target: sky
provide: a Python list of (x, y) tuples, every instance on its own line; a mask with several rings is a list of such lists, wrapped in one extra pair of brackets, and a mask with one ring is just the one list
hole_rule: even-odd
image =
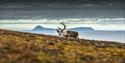
[(81, 27), (91, 27), (98, 30), (125, 30), (124, 28), (125, 26), (125, 1), (123, 0), (0, 0), (0, 28), (10, 29), (15, 30), (22, 30), (33, 29), (35, 26), (40, 25), (44, 27), (51, 28), (56, 28), (61, 25), (58, 24), (61, 22), (65, 22), (68, 26), (68, 28)]

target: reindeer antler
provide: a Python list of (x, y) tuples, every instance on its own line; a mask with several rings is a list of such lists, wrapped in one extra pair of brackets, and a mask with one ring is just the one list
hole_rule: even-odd
[(66, 28), (66, 24), (63, 22), (59, 23), (61, 24), (65, 27), (62, 29), (59, 27), (58, 26), (57, 32), (60, 33), (58, 32), (63, 32)]
[(61, 24), (65, 27), (63, 29), (59, 28), (62, 32), (66, 29), (66, 25), (63, 21), (62, 23), (59, 24)]
[(57, 30), (58, 34), (60, 32), (58, 28)]

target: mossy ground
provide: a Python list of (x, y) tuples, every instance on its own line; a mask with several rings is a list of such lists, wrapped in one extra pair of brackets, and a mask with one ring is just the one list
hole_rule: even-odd
[(0, 63), (125, 63), (125, 44), (121, 43), (105, 41), (86, 40), (84, 39), (76, 40), (72, 39), (60, 38), (56, 36), (45, 35), (41, 34), (37, 34), (27, 33), (17, 32), (5, 30), (0, 30)]

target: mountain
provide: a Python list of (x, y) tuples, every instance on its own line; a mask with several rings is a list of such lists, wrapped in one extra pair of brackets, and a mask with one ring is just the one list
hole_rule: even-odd
[(102, 63), (103, 60), (103, 63), (125, 63), (125, 43), (120, 43), (108, 41), (101, 41), (91, 40), (81, 39), (77, 40), (73, 39), (69, 39), (62, 37), (54, 36), (50, 35), (38, 34), (22, 32), (11, 31), (9, 30), (4, 30), (0, 29), (0, 63)]
[[(68, 30), (80, 31), (94, 31), (94, 29), (90, 27), (78, 27), (76, 28), (71, 28)], [(55, 30), (56, 29), (47, 28), (43, 28), (43, 27), (39, 25), (37, 26), (32, 30), (42, 31), (40, 30), (49, 30), (47, 31), (51, 30)]]
[(94, 29), (90, 27), (78, 27), (76, 28), (71, 28), (70, 30), (78, 31), (82, 32), (83, 31), (94, 31)]
[(54, 30), (56, 29), (49, 28), (45, 28), (39, 25), (37, 26), (32, 30), (35, 31), (47, 31)]
[(33, 30), (40, 30), (45, 29), (41, 26), (40, 25), (36, 26)]
[(35, 29), (29, 30), (23, 30), (20, 32), (27, 32), (40, 34), (43, 33), (41, 34), (46, 34), (53, 35), (57, 34), (55, 29), (49, 28), (45, 28), (39, 25), (35, 27), (33, 28)]

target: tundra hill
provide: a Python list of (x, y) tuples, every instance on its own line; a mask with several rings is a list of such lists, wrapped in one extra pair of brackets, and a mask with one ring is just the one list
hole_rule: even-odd
[(71, 39), (69, 40), (65, 38), (60, 38), (57, 36), (53, 36), (41, 34), (36, 34), (20, 32), (6, 30), (0, 29), (0, 63), (125, 63), (125, 45), (124, 43), (120, 43), (107, 41), (103, 41), (89, 40), (83, 39), (77, 40)]

